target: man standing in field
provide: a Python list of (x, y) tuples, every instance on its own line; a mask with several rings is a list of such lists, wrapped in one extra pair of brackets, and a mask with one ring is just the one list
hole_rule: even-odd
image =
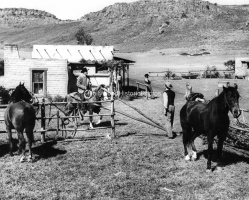
[(170, 82), (166, 82), (165, 85), (165, 91), (163, 92), (164, 110), (164, 114), (166, 117), (166, 128), (168, 132), (168, 137), (171, 139), (173, 139), (173, 133), (172, 131), (174, 118), (175, 106), (174, 107), (175, 92), (171, 90), (173, 86), (172, 86)]
[(90, 81), (88, 77), (87, 78), (88, 70), (85, 68), (84, 67), (81, 71), (81, 72), (78, 77), (77, 80), (76, 84), (78, 88), (78, 92), (80, 95), (82, 107), (84, 114), (86, 110), (86, 104), (82, 104), (82, 102), (86, 100), (84, 96), (85, 91), (90, 88)]
[(151, 100), (152, 99), (154, 99), (153, 90), (151, 85), (151, 81), (149, 80), (149, 76), (150, 75), (146, 74), (143, 76), (145, 77), (144, 81), (147, 86), (147, 91), (149, 92)]
[(188, 99), (193, 92), (192, 91), (192, 86), (188, 83), (186, 83), (186, 91), (184, 97), (187, 101)]

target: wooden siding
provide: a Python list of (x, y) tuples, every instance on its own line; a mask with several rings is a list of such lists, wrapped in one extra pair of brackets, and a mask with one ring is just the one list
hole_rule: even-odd
[(67, 60), (62, 60), (42, 59), (5, 59), (5, 64), (4, 87), (7, 88), (15, 88), (20, 82), (24, 82), (27, 89), (31, 91), (31, 77), (32, 69), (40, 70), (47, 69), (47, 94), (53, 96), (58, 95), (65, 96), (67, 93), (68, 76), (67, 67)]
[(249, 58), (247, 57), (245, 58), (236, 58), (235, 61), (235, 76), (247, 76), (249, 75), (249, 71), (248, 66), (247, 64), (243, 64), (243, 62), (245, 62), (249, 63)]

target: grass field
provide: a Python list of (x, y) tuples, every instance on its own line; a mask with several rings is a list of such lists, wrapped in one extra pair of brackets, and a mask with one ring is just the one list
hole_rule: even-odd
[[(0, 135), (0, 199), (104, 199), (108, 200), (121, 199), (205, 199), (249, 199), (249, 179), (248, 160), (228, 152), (224, 152), (224, 169), (220, 172), (206, 173), (206, 152), (207, 146), (202, 144), (202, 140), (198, 137), (195, 142), (198, 150), (198, 160), (194, 162), (188, 162), (183, 159), (183, 149), (182, 140), (179, 135), (173, 140), (166, 139), (166, 132), (118, 114), (115, 117), (117, 138), (113, 140), (86, 137), (84, 141), (67, 142), (63, 141), (51, 142), (44, 144), (37, 142), (33, 149), (37, 160), (32, 163), (19, 163), (19, 156), (9, 157), (6, 134)], [(186, 81), (190, 82), (195, 92), (202, 92), (208, 100), (214, 97), (218, 82), (225, 80), (207, 79), (194, 80), (177, 80), (171, 81), (176, 92), (176, 110), (174, 126), (174, 131), (180, 134), (181, 130), (179, 119), (179, 111), (185, 102), (183, 98)], [(152, 78), (153, 89), (158, 92), (158, 98), (152, 100), (141, 97), (128, 102), (148, 115), (159, 123), (164, 125), (165, 118), (163, 114), (161, 93), (163, 91), (164, 79), (160, 78)], [(241, 95), (241, 108), (248, 108), (248, 95), (247, 90), (249, 82), (244, 80), (236, 80)], [(136, 117), (142, 117), (130, 108), (116, 100), (115, 108)], [(95, 132), (87, 133), (87, 136), (105, 135), (109, 129)], [(110, 119), (106, 117), (102, 125), (110, 125)], [(78, 132), (75, 137), (82, 138), (86, 133)], [(50, 132), (49, 137), (53, 138), (55, 134)], [(35, 133), (37, 140), (40, 134)], [(235, 82), (235, 80), (226, 80), (231, 82)], [(216, 163), (211, 163), (214, 168)], [(214, 155), (213, 161), (217, 160)], [(51, 127), (56, 123), (52, 122)]]

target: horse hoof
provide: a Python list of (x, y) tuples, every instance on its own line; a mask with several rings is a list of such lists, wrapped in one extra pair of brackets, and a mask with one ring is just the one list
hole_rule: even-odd
[(192, 160), (195, 161), (197, 160), (197, 153), (194, 151), (193, 150)]
[(190, 161), (190, 156), (188, 154), (186, 157), (185, 155), (185, 160), (188, 161)]
[(206, 169), (207, 174), (208, 173), (211, 173), (213, 171), (210, 169)]
[(26, 159), (23, 155), (20, 159), (21, 164), (22, 163), (26, 161)]
[(33, 162), (33, 160), (32, 156), (29, 156), (27, 160), (29, 162)]
[(224, 169), (222, 167), (218, 166), (217, 166), (215, 171), (218, 172), (220, 172)]
[(192, 157), (191, 159), (192, 161), (196, 161), (197, 159), (197, 157)]
[(110, 134), (106, 135), (106, 138), (110, 140), (112, 139), (110, 135), (108, 135)]

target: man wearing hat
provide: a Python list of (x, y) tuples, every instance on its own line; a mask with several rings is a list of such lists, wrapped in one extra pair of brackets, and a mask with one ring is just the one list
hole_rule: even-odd
[[(90, 88), (90, 81), (88, 77), (87, 76), (88, 72), (87, 68), (84, 67), (81, 71), (81, 72), (77, 78), (77, 80), (76, 84), (78, 88), (78, 92), (80, 95), (81, 100), (82, 102), (85, 101), (84, 94), (85, 91)], [(83, 110), (85, 113), (86, 109), (86, 105), (85, 107), (86, 104), (81, 105), (83, 106)]]
[(172, 130), (174, 117), (175, 106), (174, 105), (175, 93), (176, 92), (172, 91), (172, 87), (173, 87), (170, 82), (166, 82), (165, 85), (165, 91), (163, 93), (164, 111), (164, 113), (166, 117), (166, 128), (168, 132), (168, 137), (171, 139), (173, 139), (173, 134)]
[(147, 90), (150, 94), (150, 98), (153, 99), (154, 98), (153, 93), (152, 86), (151, 85), (151, 81), (149, 80), (149, 76), (150, 75), (146, 74), (143, 76), (145, 77), (144, 81), (147, 86)]

